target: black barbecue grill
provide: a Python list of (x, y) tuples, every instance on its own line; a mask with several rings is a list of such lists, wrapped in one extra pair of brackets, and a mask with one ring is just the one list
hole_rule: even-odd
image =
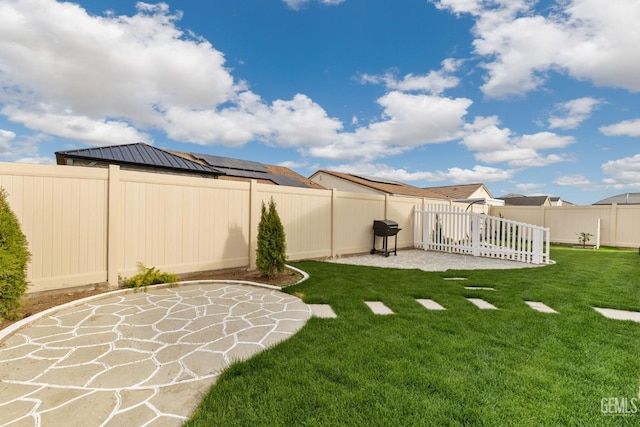
[[(388, 248), (388, 236), (395, 236), (395, 240), (393, 253), (397, 256), (397, 235), (401, 228), (398, 228), (398, 223), (390, 220), (374, 220), (373, 225), (373, 247), (370, 252), (371, 254), (380, 253), (384, 254), (385, 257), (388, 257), (390, 252)], [(376, 249), (376, 237), (382, 237), (383, 246), (381, 251)]]

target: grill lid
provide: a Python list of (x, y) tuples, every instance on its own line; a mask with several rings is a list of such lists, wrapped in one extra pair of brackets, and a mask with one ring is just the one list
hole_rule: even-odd
[(373, 228), (398, 228), (398, 223), (394, 221), (390, 220), (374, 220)]

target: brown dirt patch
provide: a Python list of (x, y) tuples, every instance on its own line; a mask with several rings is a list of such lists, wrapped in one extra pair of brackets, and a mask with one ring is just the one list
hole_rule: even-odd
[[(19, 310), (17, 318), (13, 320), (0, 319), (0, 330), (18, 321), (50, 308), (83, 298), (114, 290), (105, 284), (99, 284), (70, 289), (41, 292), (26, 295), (23, 301), (23, 307)], [(249, 271), (242, 269), (235, 269), (215, 270), (184, 274), (179, 276), (181, 281), (210, 280), (235, 280), (255, 282), (283, 287), (293, 284), (302, 279), (302, 275), (296, 271), (287, 268), (283, 273), (271, 279), (264, 277), (257, 271)]]

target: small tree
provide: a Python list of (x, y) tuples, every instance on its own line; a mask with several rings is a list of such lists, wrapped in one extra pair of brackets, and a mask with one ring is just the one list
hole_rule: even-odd
[(15, 310), (21, 307), (21, 300), (25, 293), (28, 285), (26, 278), (27, 266), (31, 256), (29, 252), (26, 237), (22, 232), (17, 217), (11, 209), (7, 200), (8, 195), (4, 189), (0, 187), (0, 319), (15, 316)]
[(591, 233), (583, 232), (579, 232), (581, 233), (576, 233), (578, 236), (578, 240), (580, 244), (581, 244), (583, 248), (586, 248), (586, 244), (590, 239), (593, 235)]
[(256, 264), (258, 269), (263, 276), (272, 277), (284, 271), (286, 258), (286, 244), (284, 228), (276, 209), (276, 205), (272, 197), (267, 208), (262, 202), (261, 217), (258, 227), (256, 258)]

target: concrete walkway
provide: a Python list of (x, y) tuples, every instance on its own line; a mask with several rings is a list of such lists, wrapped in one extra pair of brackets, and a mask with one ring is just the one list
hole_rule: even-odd
[(329, 262), (344, 264), (371, 266), (389, 268), (412, 269), (420, 269), (426, 271), (469, 270), (492, 269), (509, 269), (542, 267), (547, 264), (538, 265), (521, 262), (483, 257), (476, 257), (469, 255), (453, 254), (415, 249), (397, 251), (397, 256), (392, 254), (388, 258), (379, 254), (371, 255), (348, 256), (340, 258), (327, 260)]
[(311, 316), (311, 309), (299, 299), (276, 290), (236, 284), (212, 284), (198, 283), (175, 287), (151, 288), (146, 292), (118, 291), (114, 294), (101, 295), (45, 312), (40, 317), (0, 332), (0, 426), (179, 426), (186, 420), (222, 370), (233, 361), (246, 359), (258, 352), (291, 336), (301, 328)]

